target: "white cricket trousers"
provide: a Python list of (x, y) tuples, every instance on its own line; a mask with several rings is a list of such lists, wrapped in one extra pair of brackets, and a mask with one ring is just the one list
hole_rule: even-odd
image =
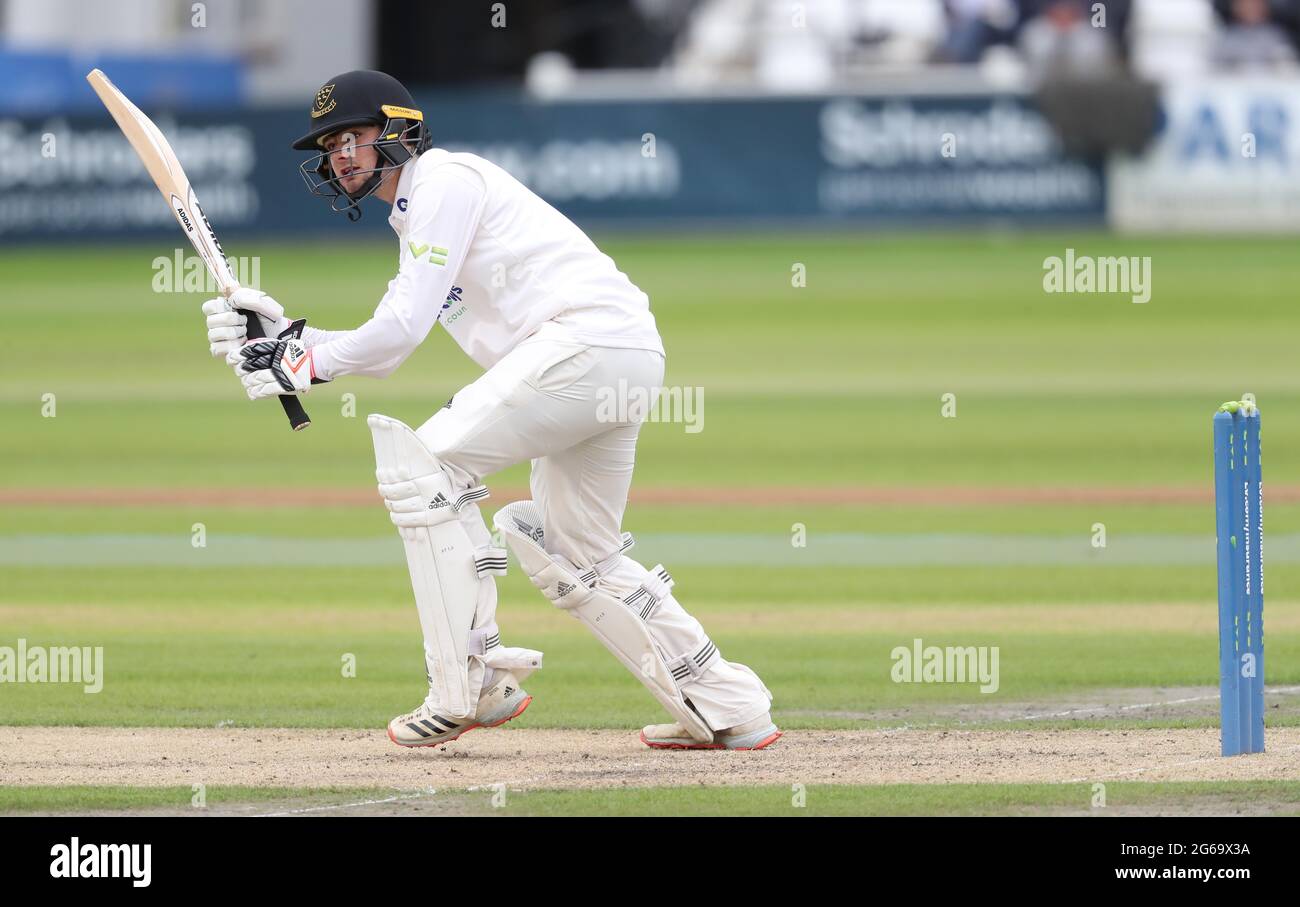
[[(620, 387), (656, 394), (664, 378), (664, 357), (656, 351), (592, 346), (573, 340), (557, 325), (547, 323), (454, 397), (416, 431), (421, 440), (439, 459), (459, 488), (470, 489), (492, 474), (524, 460), (531, 460), (531, 493), (544, 519), (544, 544), (548, 553), (562, 555), (581, 571), (605, 562), (599, 582), (620, 599), (635, 591), (648, 572), (631, 558), (614, 558), (622, 545), (621, 524), (634, 467), (636, 442), (644, 409), (611, 405)], [(683, 691), (715, 731), (737, 726), (768, 711), (772, 695), (748, 667), (718, 658), (708, 671), (683, 685)], [(680, 629), (704, 632), (670, 595), (659, 610)], [(489, 534), (485, 523), (475, 544), (485, 544)]]

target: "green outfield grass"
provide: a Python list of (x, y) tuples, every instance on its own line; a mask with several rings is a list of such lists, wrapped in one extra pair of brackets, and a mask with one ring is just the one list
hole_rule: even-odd
[(165, 810), (192, 815), (244, 806), (247, 813), (343, 812), (534, 817), (561, 816), (763, 816), (767, 817), (969, 815), (1132, 814), (1166, 814), (1195, 811), (1225, 815), (1239, 813), (1300, 814), (1300, 781), (1259, 782), (1107, 783), (1103, 805), (1091, 784), (822, 785), (733, 787), (641, 788), (578, 790), (412, 792), (374, 789), (319, 789), (208, 787), (205, 808), (193, 806), (194, 791), (187, 787), (0, 787), (0, 815), (37, 812), (132, 811)]
[[(648, 425), (642, 443), (639, 478), (651, 484), (804, 483), (1147, 484), (1207, 482), (1206, 414), (1222, 399), (1254, 391), (1267, 412), (1267, 452), (1300, 442), (1291, 355), (1290, 244), (1286, 239), (1129, 239), (1052, 233), (1018, 238), (825, 236), (613, 240), (606, 245), (624, 269), (649, 292), (669, 352), (668, 383), (705, 388), (705, 431), (689, 435), (678, 425)], [(226, 369), (203, 354), (200, 296), (151, 292), (153, 248), (126, 246), (109, 250), (6, 253), (2, 260), (13, 302), (0, 376), (0, 418), (10, 429), (0, 460), (8, 483), (171, 485), (241, 480), (241, 463), (284, 463), (278, 483), (347, 485), (367, 480), (370, 453), (364, 423), (340, 416), (342, 393), (355, 393), (357, 414), (379, 409), (418, 424), (478, 371), (440, 331), (389, 381), (347, 380), (312, 392), (315, 421), (310, 442), (281, 430), (274, 403), (249, 404)], [(392, 266), (387, 244), (350, 249), (259, 245), (262, 284), (295, 313), (327, 328), (354, 325), (369, 315)], [(1093, 254), (1141, 254), (1153, 257), (1154, 297), (1144, 306), (1117, 296), (1060, 296), (1041, 291), (1042, 259), (1068, 246)], [(1281, 457), (1269, 460), (1269, 482), (1295, 482), (1296, 471)], [(940, 394), (957, 395), (957, 419), (940, 418)], [(56, 394), (58, 419), (40, 419), (41, 396)], [(790, 287), (792, 262), (808, 266), (807, 287)]]
[[(727, 657), (755, 667), (775, 694), (775, 717), (790, 729), (897, 725), (901, 711), (924, 721), (1000, 726), (1036, 704), (1077, 701), (1096, 691), (1211, 688), (1218, 682), (1209, 419), (1220, 401), (1255, 392), (1263, 413), (1265, 490), (1300, 485), (1300, 393), (1295, 370), (1294, 241), (1287, 239), (1124, 238), (1051, 232), (1034, 234), (615, 237), (602, 245), (649, 294), (669, 352), (667, 382), (704, 388), (703, 432), (668, 423), (646, 425), (639, 448), (635, 490), (701, 489), (710, 502), (632, 504), (624, 528), (645, 536), (644, 557), (672, 541), (704, 552), (671, 569), (682, 604), (702, 618)], [(307, 506), (194, 503), (245, 486), (373, 494), (373, 455), (363, 416), (377, 410), (418, 425), (479, 371), (439, 330), (391, 380), (346, 379), (314, 390), (306, 402), (315, 422), (306, 434), (291, 434), (274, 402), (249, 403), (225, 366), (208, 358), (198, 295), (151, 293), (151, 262), (171, 246), (0, 251), (8, 315), (0, 344), (0, 493), (57, 491), (61, 503), (0, 505), (0, 644), (104, 646), (107, 678), (100, 694), (55, 684), (0, 686), (2, 724), (377, 727), (419, 700), (424, 682), (417, 622), (402, 561), (346, 563), (347, 545), (399, 547), (379, 500)], [(537, 701), (517, 722), (524, 727), (636, 727), (658, 715), (650, 699), (576, 622), (555, 611), (515, 571), (502, 582), (500, 620), (507, 642), (544, 649), (548, 666), (528, 682)], [(364, 321), (391, 275), (392, 247), (232, 244), (232, 255), (261, 254), (261, 282), (290, 312), (332, 329)], [(1300, 510), (1290, 499), (1266, 505), (1268, 685), (1300, 684)], [(1063, 809), (1084, 795), (1052, 788), (987, 786), (940, 793), (897, 788), (809, 791), (809, 813)], [(679, 810), (689, 813), (790, 811), (788, 790), (662, 792), (537, 792), (511, 797), (512, 808), (528, 814)], [(1041, 290), (1042, 260), (1069, 247), (1088, 255), (1151, 255), (1154, 295), (1144, 306), (1120, 296), (1051, 296)], [(1001, 685), (991, 697), (970, 686), (891, 683), (889, 651), (918, 637), (933, 645), (999, 646)], [(0, 788), (0, 810), (167, 805), (151, 795), (69, 790), (55, 795)], [(336, 543), (345, 554), (282, 569), (221, 563), (222, 545)], [(894, 538), (911, 551), (945, 552), (955, 541), (1002, 552), (985, 563), (870, 560)], [(800, 494), (814, 487), (914, 490), (914, 503), (805, 503)], [(1068, 724), (1213, 725), (1212, 703), (1184, 714), (1093, 718)], [(1219, 798), (1245, 793), (1133, 785), (1132, 797)], [(798, 523), (808, 543), (776, 564), (755, 546), (789, 541)], [(159, 547), (158, 562), (112, 561), (112, 544)], [(184, 547), (200, 522), (209, 547), (166, 562), (167, 543)], [(149, 498), (135, 505), (96, 506), (94, 494), (129, 489)], [(499, 489), (527, 486), (524, 465), (489, 479)], [(1293, 699), (1269, 723), (1300, 724)], [(807, 266), (807, 287), (791, 287), (792, 264)], [(944, 499), (945, 488), (977, 493), (973, 503)], [(357, 677), (341, 677), (343, 655), (357, 656)], [(1106, 525), (1107, 547), (1093, 549), (1094, 523)], [(956, 418), (942, 416), (943, 394), (956, 394)], [(709, 544), (740, 555), (710, 563)], [(54, 394), (56, 417), (41, 416), (45, 394)]]
[(386, 790), (321, 788), (306, 790), (290, 788), (203, 785), (189, 786), (144, 787), (79, 785), (51, 786), (20, 786), (0, 785), (0, 814), (18, 814), (36, 812), (120, 811), (146, 809), (188, 809), (201, 816), (202, 810), (235, 805), (253, 806), (289, 799), (310, 799), (313, 805), (354, 802), (365, 799), (379, 799), (400, 796), (399, 792)]

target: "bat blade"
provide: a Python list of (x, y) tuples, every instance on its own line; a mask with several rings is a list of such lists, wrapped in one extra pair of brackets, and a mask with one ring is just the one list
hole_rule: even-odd
[[(93, 69), (86, 77), (145, 167), (177, 222), (215, 280), (223, 297), (228, 298), (239, 287), (219, 240), (211, 226), (181, 165), (169, 143), (155, 124), (114, 85), (100, 69)], [(297, 396), (283, 395), (279, 398), (293, 428), (298, 431), (311, 423)], [(265, 336), (256, 313), (242, 311), (247, 320), (247, 335), (251, 340)]]

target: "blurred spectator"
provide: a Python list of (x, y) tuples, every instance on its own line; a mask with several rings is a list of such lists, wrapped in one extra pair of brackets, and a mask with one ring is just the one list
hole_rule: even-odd
[(945, 0), (949, 31), (934, 57), (937, 61), (966, 64), (986, 63), (1014, 55), (1013, 46), (1036, 79), (1052, 74), (1090, 74), (1102, 76), (1119, 68), (1125, 58), (1125, 38), (1131, 11), (1131, 0)]
[(1104, 2), (1097, 0), (1020, 0), (1022, 22), (1018, 44), (1035, 81), (1050, 77), (1103, 77), (1122, 68), (1124, 31), (1127, 23), (1128, 2)]
[(1015, 0), (947, 0), (948, 34), (936, 54), (938, 61), (968, 64), (979, 63), (988, 47), (1011, 42), (1020, 20), (1020, 11)]
[(856, 0), (859, 25), (859, 55), (866, 63), (918, 66), (927, 62), (934, 56), (935, 50), (944, 40), (946, 27), (943, 3), (938, 0)]
[(1134, 5), (1133, 20), (1129, 35), (1131, 67), (1136, 74), (1147, 79), (1166, 81), (1203, 77), (1210, 67), (1213, 46), (1218, 37), (1218, 26), (1209, 0), (1137, 0)]
[(806, 0), (798, 5), (782, 0), (702, 0), (680, 38), (674, 63), (679, 77), (690, 85), (710, 85), (728, 77), (754, 81), (768, 88), (803, 90), (825, 87), (833, 81), (853, 38), (853, 0)]
[(1288, 26), (1294, 28), (1297, 18), (1297, 4), (1291, 0), (1218, 0), (1216, 8), (1224, 22), (1224, 27), (1214, 48), (1213, 59), (1217, 66), (1229, 69), (1272, 69), (1295, 66), (1297, 59), (1294, 31), (1288, 34)]
[(752, 66), (753, 55), (752, 42), (756, 7), (753, 0), (704, 0), (695, 10), (679, 38), (673, 61), (678, 77), (688, 84), (707, 85), (736, 72)]

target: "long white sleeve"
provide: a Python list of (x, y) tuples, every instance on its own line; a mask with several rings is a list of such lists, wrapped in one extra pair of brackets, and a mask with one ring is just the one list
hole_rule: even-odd
[[(302, 339), (307, 348), (313, 348), (343, 337), (351, 331), (343, 330), (331, 330), (313, 327), (308, 325), (303, 328)], [(394, 358), (374, 366), (354, 371), (350, 374), (356, 375), (380, 378), (385, 377), (397, 368), (403, 361), (403, 357)], [(389, 291), (391, 291), (396, 278), (389, 282)]]
[(304, 327), (302, 334), (302, 341), (309, 348), (317, 346), (338, 338), (347, 333), (347, 331), (335, 331), (318, 328), (308, 325)]
[(471, 168), (453, 162), (436, 167), (413, 184), (408, 203), (409, 228), (407, 248), (402, 250), (399, 270), (370, 320), (353, 331), (329, 332), (328, 340), (312, 347), (314, 375), (327, 380), (349, 374), (388, 374), (404, 361), (426, 337), (438, 319), (477, 230), (487, 191), (482, 177)]

